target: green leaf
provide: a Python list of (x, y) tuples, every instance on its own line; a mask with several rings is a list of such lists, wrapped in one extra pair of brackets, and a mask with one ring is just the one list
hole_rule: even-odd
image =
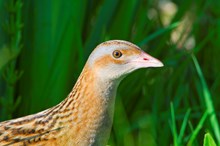
[(18, 55), (18, 51), (17, 53), (14, 49), (9, 49), (8, 47), (4, 47), (0, 49), (0, 70), (14, 58)]
[(216, 144), (212, 137), (210, 133), (206, 133), (204, 137), (204, 141), (203, 146), (216, 146)]

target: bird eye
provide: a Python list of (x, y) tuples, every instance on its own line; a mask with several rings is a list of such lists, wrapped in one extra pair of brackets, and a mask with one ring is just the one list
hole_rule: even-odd
[(113, 56), (116, 58), (119, 58), (123, 55), (122, 54), (119, 50), (116, 50), (113, 52)]

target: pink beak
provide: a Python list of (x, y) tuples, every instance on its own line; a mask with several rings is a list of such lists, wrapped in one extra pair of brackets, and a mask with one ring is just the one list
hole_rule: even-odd
[(144, 52), (142, 52), (139, 57), (132, 60), (131, 59), (131, 63), (132, 63), (136, 66), (134, 67), (140, 68), (155, 67), (160, 67), (164, 66), (162, 62), (155, 58)]

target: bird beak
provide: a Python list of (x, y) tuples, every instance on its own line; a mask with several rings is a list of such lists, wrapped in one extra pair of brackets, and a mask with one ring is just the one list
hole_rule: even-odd
[(162, 62), (155, 58), (144, 52), (140, 52), (142, 53), (136, 58), (131, 60), (131, 63), (135, 65), (136, 68), (140, 68), (155, 67), (160, 67), (164, 66)]

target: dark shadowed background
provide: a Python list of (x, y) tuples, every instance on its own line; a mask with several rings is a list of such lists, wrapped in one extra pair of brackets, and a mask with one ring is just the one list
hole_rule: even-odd
[(219, 146), (220, 144), (220, 131), (218, 122), (220, 117), (220, 28), (220, 1), (208, 0), (120, 0), (0, 0), (0, 121), (38, 112), (55, 105), (65, 98), (73, 86), (83, 67), (88, 56), (95, 46), (104, 41), (112, 39), (119, 39), (131, 41), (153, 56), (159, 59), (166, 65), (162, 68), (148, 69), (142, 69), (131, 74), (120, 85), (117, 96), (113, 128), (109, 144), (113, 146), (163, 146), (172, 145), (176, 146), (187, 145), (198, 146), (212, 143), (212, 137)]

